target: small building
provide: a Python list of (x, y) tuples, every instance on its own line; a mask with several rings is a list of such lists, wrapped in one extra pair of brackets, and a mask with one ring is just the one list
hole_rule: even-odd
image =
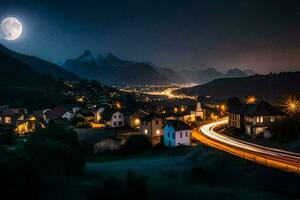
[(76, 114), (77, 117), (82, 118), (83, 118), (85, 122), (93, 122), (95, 121), (94, 117), (95, 117), (94, 113), (84, 109), (80, 109), (82, 110), (79, 110)]
[(137, 111), (130, 115), (129, 120), (129, 126), (136, 129), (140, 129), (141, 123), (141, 118), (145, 117), (146, 116), (150, 114), (142, 110), (137, 110)]
[(277, 120), (280, 120), (287, 116), (286, 115), (286, 114), (280, 110), (275, 107), (271, 105), (267, 102), (262, 100), (257, 104), (252, 104), (247, 107), (244, 111), (243, 116), (244, 114), (245, 127), (247, 136), (248, 135), (254, 137), (261, 135), (266, 138), (266, 137), (270, 137), (268, 129), (267, 131), (269, 125)]
[(124, 127), (124, 115), (120, 111), (113, 109), (109, 108), (105, 108), (101, 115), (101, 120), (104, 121), (107, 126), (113, 128)]
[(170, 147), (174, 147), (182, 145), (190, 145), (191, 143), (191, 127), (182, 121), (180, 120), (167, 120), (164, 126), (164, 145)]
[(36, 117), (32, 115), (28, 115), (26, 109), (13, 109), (9, 108), (0, 111), (0, 127), (12, 131), (18, 135), (25, 135), (36, 130), (36, 129), (45, 127), (41, 121), (37, 120), (37, 118)]
[(243, 114), (243, 109), (244, 111), (245, 106), (238, 98), (234, 97), (233, 97), (229, 99), (227, 104), (228, 108), (228, 113), (229, 117), (228, 120), (228, 124), (231, 128), (232, 127), (239, 129), (242, 129), (244, 126), (244, 118), (242, 114)]
[(122, 140), (115, 137), (110, 136), (106, 135), (93, 135), (95, 136), (90, 136), (81, 141), (83, 148), (87, 151), (93, 154), (97, 154), (101, 152), (115, 151), (120, 149)]
[(63, 106), (56, 106), (54, 109), (49, 112), (48, 112), (47, 116), (50, 120), (54, 121), (65, 120), (70, 121), (74, 118), (74, 114), (72, 109), (67, 108)]
[(285, 113), (263, 100), (257, 103), (251, 104), (242, 104), (238, 98), (230, 98), (228, 101), (228, 116), (229, 114), (228, 125), (230, 127), (236, 128), (238, 129), (245, 133), (245, 134), (254, 138), (258, 136), (262, 136), (266, 138), (270, 136), (268, 129), (269, 125), (275, 121), (283, 119), (286, 115)]
[(110, 128), (98, 129), (94, 129), (90, 128), (92, 129), (73, 129), (77, 132), (79, 139), (79, 140), (83, 147), (89, 152), (95, 154), (102, 152), (111, 151), (115, 151), (119, 149), (121, 145), (122, 145), (126, 142), (127, 138), (131, 135), (137, 134), (139, 133), (135, 130), (131, 128)]
[(154, 143), (158, 142), (161, 137), (164, 134), (163, 129), (164, 122), (163, 118), (157, 116), (153, 114), (150, 114), (142, 118), (141, 119), (141, 124), (140, 133), (149, 137), (150, 140)]

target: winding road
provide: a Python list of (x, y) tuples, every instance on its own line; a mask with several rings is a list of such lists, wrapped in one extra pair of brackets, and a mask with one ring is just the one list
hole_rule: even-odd
[(199, 141), (204, 144), (211, 147), (224, 151), (251, 161), (271, 167), (286, 171), (300, 174), (300, 154), (269, 147), (262, 146), (229, 137), (219, 133), (214, 130), (227, 124), (229, 119), (223, 117), (223, 119), (201, 126), (200, 129), (194, 129), (192, 136)]

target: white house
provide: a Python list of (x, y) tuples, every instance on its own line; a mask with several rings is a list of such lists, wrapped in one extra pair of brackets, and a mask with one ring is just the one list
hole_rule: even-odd
[(164, 144), (165, 146), (174, 147), (182, 145), (190, 145), (191, 143), (191, 127), (184, 123), (183, 121), (179, 120), (167, 120), (164, 126)]
[(116, 112), (114, 112), (111, 117), (110, 123), (110, 127), (114, 128), (119, 127), (123, 127), (124, 125), (124, 117), (122, 113), (118, 111)]
[(123, 127), (124, 127), (125, 124), (124, 119), (124, 114), (117, 110), (108, 108), (105, 108), (101, 114), (101, 120), (108, 126), (112, 128)]

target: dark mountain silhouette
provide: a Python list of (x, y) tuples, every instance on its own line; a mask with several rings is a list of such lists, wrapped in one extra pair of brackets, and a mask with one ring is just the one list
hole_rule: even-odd
[(242, 71), (244, 72), (242, 73), (244, 73), (249, 76), (251, 76), (257, 74), (257, 73), (250, 69), (246, 69)]
[(223, 77), (225, 75), (221, 72), (220, 72), (213, 68), (206, 68), (208, 69), (200, 70), (185, 70), (180, 73), (184, 78), (190, 82), (209, 82), (209, 81)]
[(181, 83), (186, 82), (183, 77), (179, 75), (176, 71), (170, 68), (166, 68), (158, 66), (150, 62), (147, 62), (147, 64), (151, 65), (157, 72), (166, 77), (173, 83)]
[(233, 69), (228, 70), (226, 74), (225, 75), (226, 78), (232, 78), (245, 77), (248, 75), (246, 74), (242, 71), (239, 69), (235, 68)]
[(246, 73), (237, 68), (231, 69), (229, 70), (225, 73), (223, 73), (219, 71), (214, 68), (206, 68), (208, 69), (200, 70), (185, 70), (180, 73), (184, 78), (190, 82), (206, 83), (216, 79), (225, 78), (231, 78), (244, 77), (249, 75), (253, 75), (254, 74), (250, 73), (250, 70), (247, 71), (249, 74)]
[(261, 75), (256, 75), (247, 77), (239, 78), (225, 78), (214, 80), (206, 84), (201, 85), (190, 88), (185, 88), (177, 91), (179, 92), (191, 95), (212, 96), (221, 99), (225, 99), (234, 96), (241, 98), (250, 95), (254, 95), (265, 99), (274, 100), (280, 100), (280, 98), (300, 93), (300, 72), (285, 72), (277, 74)]
[(163, 68), (155, 67), (148, 63), (143, 63), (125, 60), (119, 58), (111, 53), (105, 56), (94, 57), (88, 49), (82, 55), (75, 59), (68, 59), (62, 66), (66, 69), (71, 71), (83, 77), (96, 80), (106, 84), (113, 84), (119, 85), (134, 84), (138, 85), (153, 84), (162, 84), (171, 83), (175, 78), (169, 78), (177, 75), (175, 72), (168, 69)]
[(41, 59), (37, 57), (21, 54), (13, 51), (0, 44), (0, 52), (3, 52), (13, 57), (23, 63), (27, 64), (32, 69), (37, 72), (41, 74), (45, 74), (46, 75), (51, 73), (53, 77), (58, 78), (56, 79), (62, 78), (65, 80), (78, 80), (80, 79), (77, 75), (62, 68), (57, 65)]

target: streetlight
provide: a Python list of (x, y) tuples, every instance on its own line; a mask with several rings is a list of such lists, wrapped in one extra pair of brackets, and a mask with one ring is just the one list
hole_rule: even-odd
[(300, 101), (295, 98), (291, 98), (287, 99), (287, 100), (283, 102), (284, 109), (288, 114), (293, 115), (300, 112)]
[(256, 102), (256, 97), (254, 96), (248, 96), (246, 99), (246, 104), (255, 104)]

